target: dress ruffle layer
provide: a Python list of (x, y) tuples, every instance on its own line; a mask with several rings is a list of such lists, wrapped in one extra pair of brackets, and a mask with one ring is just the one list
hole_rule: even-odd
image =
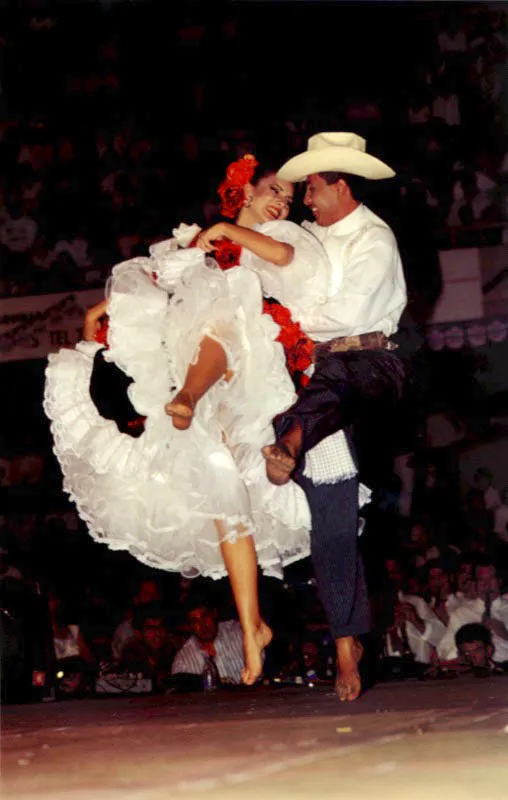
[[(226, 574), (219, 542), (251, 534), (255, 543), (259, 562), (265, 573), (280, 576), (284, 565), (309, 554), (310, 515), (303, 491), (293, 482), (278, 488), (268, 482), (260, 447), (274, 440), (272, 418), (293, 403), (294, 391), (285, 367), (283, 349), (275, 340), (280, 330), (270, 317), (262, 314), (262, 294), (258, 277), (242, 266), (224, 273), (199, 250), (174, 252), (166, 247), (161, 258), (137, 258), (114, 268), (110, 288), (108, 345), (104, 359), (113, 361), (134, 380), (127, 391), (136, 412), (146, 417), (144, 433), (136, 439), (120, 432), (114, 422), (101, 417), (90, 397), (89, 385), (98, 344), (81, 342), (74, 350), (63, 350), (50, 357), (46, 373), (45, 410), (51, 421), (55, 449), (64, 477), (64, 489), (74, 501), (93, 538), (115, 549), (127, 550), (144, 564), (192, 576), (201, 575), (218, 578)], [(199, 402), (189, 430), (177, 431), (163, 406), (182, 385), (188, 366), (196, 357), (203, 334), (211, 336), (223, 344), (233, 376), (229, 382), (220, 381)], [(162, 275), (170, 273), (173, 265), (173, 293), (169, 300)], [(150, 279), (153, 270), (162, 276), (158, 286)]]

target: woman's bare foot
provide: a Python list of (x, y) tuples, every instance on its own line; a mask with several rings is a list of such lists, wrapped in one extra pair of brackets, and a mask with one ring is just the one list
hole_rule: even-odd
[(362, 688), (360, 675), (358, 665), (363, 655), (364, 649), (360, 642), (354, 637), (343, 637), (336, 640), (337, 654), (337, 673), (335, 685), (335, 691), (341, 702), (356, 700), (360, 695)]
[(262, 621), (258, 628), (251, 632), (244, 632), (243, 643), (245, 665), (241, 672), (242, 682), (247, 685), (253, 685), (261, 675), (263, 670), (262, 655), (263, 651), (272, 640), (273, 634), (270, 628)]
[(270, 482), (276, 485), (281, 485), (285, 484), (289, 481), (296, 466), (296, 460), (286, 445), (281, 442), (273, 445), (269, 445), (262, 448), (262, 453), (266, 461), (266, 468), (267, 476)]
[(173, 418), (173, 424), (176, 429), (185, 430), (189, 428), (191, 424), (194, 412), (195, 402), (191, 394), (181, 389), (173, 399), (165, 405), (165, 413)]

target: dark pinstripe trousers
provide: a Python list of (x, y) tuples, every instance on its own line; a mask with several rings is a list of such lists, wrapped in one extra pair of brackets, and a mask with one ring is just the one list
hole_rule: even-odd
[(334, 484), (315, 485), (299, 472), (294, 478), (305, 491), (312, 517), (311, 544), (311, 553), (319, 596), (327, 616), (331, 634), (336, 638), (367, 633), (370, 628), (370, 612), (363, 567), (358, 544), (358, 478), (354, 478)]

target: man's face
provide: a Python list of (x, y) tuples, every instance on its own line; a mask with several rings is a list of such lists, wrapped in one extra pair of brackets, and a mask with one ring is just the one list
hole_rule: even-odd
[(161, 599), (160, 591), (156, 583), (148, 580), (141, 583), (138, 595), (138, 601), (140, 605), (147, 604), (151, 602), (158, 601)]
[(494, 567), (490, 565), (488, 566), (478, 566), (476, 570), (476, 586), (478, 597), (484, 601), (489, 593), (492, 600), (499, 595), (499, 586)]
[(489, 649), (482, 641), (477, 640), (470, 642), (465, 642), (459, 646), (459, 653), (462, 662), (474, 668), (488, 668), (489, 664)]
[(302, 651), (303, 659), (306, 670), (317, 669), (319, 662), (319, 650), (316, 644), (312, 642), (304, 642), (302, 646)]
[(166, 637), (166, 627), (163, 618), (147, 618), (144, 623), (142, 633), (143, 641), (151, 648), (157, 650), (163, 647)]
[(189, 628), (199, 641), (205, 643), (209, 643), (215, 640), (217, 633), (217, 624), (216, 613), (205, 607), (193, 609), (189, 612), (188, 617)]
[(430, 568), (428, 579), (428, 586), (430, 593), (433, 597), (443, 597), (447, 596), (449, 588), (448, 583), (448, 578), (441, 568)]
[(466, 594), (471, 591), (471, 586), (473, 578), (472, 571), (472, 564), (468, 563), (461, 563), (458, 569), (457, 578), (457, 590)]
[(312, 174), (307, 177), (304, 204), (311, 210), (318, 225), (326, 227), (338, 221), (342, 216), (342, 205), (341, 184), (345, 185), (343, 181), (328, 185), (324, 179), (318, 174)]

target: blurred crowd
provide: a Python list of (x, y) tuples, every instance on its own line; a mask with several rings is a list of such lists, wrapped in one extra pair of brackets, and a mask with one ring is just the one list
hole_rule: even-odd
[[(241, 685), (242, 638), (227, 580), (217, 582), (186, 578), (143, 567), (124, 553), (111, 552), (92, 542), (72, 508), (56, 507), (51, 513), (11, 514), (0, 531), (0, 578), (3, 599), (0, 620), (3, 648), (2, 690), (6, 702), (54, 697), (60, 698), (119, 693), (193, 691), (206, 690), (205, 678), (212, 667), (215, 677), (212, 687)], [(508, 672), (508, 487), (499, 492), (487, 467), (478, 469), (471, 484), (462, 494), (450, 492), (450, 464), (429, 462), (423, 471), (415, 470), (414, 455), (405, 454), (395, 466), (399, 474), (413, 472), (410, 481), (394, 481), (375, 505), (367, 508), (365, 528), (361, 538), (370, 590), (373, 632), (367, 639), (366, 680), (446, 680), (466, 671), (480, 677)], [(274, 642), (266, 652), (264, 682), (314, 686), (335, 680), (334, 649), (308, 559), (288, 569), (283, 583), (260, 575), (261, 609), (274, 630)]]
[[(305, 58), (298, 59), (298, 29), (291, 64), (293, 90), (277, 91), (277, 82), (287, 80), (287, 74), (275, 76), (256, 48), (261, 37), (283, 43), (286, 19), (280, 8), (271, 8), (269, 25), (247, 8), (243, 14), (225, 5), (212, 14), (207, 4), (184, 2), (161, 31), (156, 6), (102, 9), (92, 6), (73, 15), (33, 0), (21, 12), (0, 19), (0, 58), (3, 66), (0, 149), (4, 169), (0, 178), (0, 294), (8, 297), (103, 286), (112, 264), (145, 251), (150, 243), (168, 236), (172, 226), (183, 219), (209, 222), (218, 211), (215, 191), (226, 163), (247, 151), (267, 151), (279, 161), (305, 147), (306, 138), (318, 129), (352, 129), (368, 137), (370, 151), (381, 153), (399, 172), (390, 201), (403, 228), (412, 216), (425, 217), (429, 231), (440, 246), (497, 242), (506, 212), (506, 86), (502, 79), (507, 49), (506, 12), (483, 4), (463, 4), (407, 17), (412, 31), (407, 41), (396, 36), (387, 17), (385, 49), (364, 35), (364, 63), (339, 92), (332, 83), (336, 76), (325, 73), (323, 86), (308, 82)], [(326, 29), (330, 25), (355, 26), (354, 9), (321, 9), (305, 19), (310, 38), (319, 30), (325, 60), (332, 57)]]

